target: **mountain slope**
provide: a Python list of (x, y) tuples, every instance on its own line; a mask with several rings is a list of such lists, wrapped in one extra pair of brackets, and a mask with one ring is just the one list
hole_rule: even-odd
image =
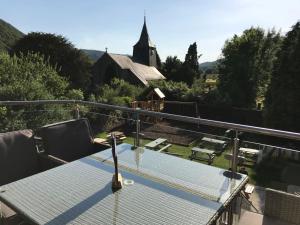
[(10, 50), (10, 49), (14, 43), (24, 35), (23, 33), (8, 23), (1, 19), (0, 20), (0, 51), (6, 51)]
[(80, 49), (81, 50), (94, 62), (95, 62), (106, 52), (102, 51), (96, 50)]
[(199, 68), (204, 71), (208, 70), (206, 69), (215, 70), (218, 62), (218, 60), (214, 61), (208, 62), (204, 62), (199, 64)]

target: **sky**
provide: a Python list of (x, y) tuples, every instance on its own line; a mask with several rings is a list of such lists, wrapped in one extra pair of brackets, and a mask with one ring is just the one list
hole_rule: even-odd
[(146, 20), (150, 38), (156, 45), (159, 54), (163, 62), (168, 55), (176, 56), (183, 60), (190, 44), (197, 41), (198, 51), (201, 56), (198, 62), (213, 61), (219, 58), (225, 41), (235, 34), (239, 35), (247, 28), (259, 26), (267, 30), (274, 28), (285, 34), (300, 18), (300, 0), (190, 0), (0, 0), (0, 18), (8, 22), (25, 33), (38, 31), (59, 34), (65, 36), (78, 48), (101, 50), (108, 48), (108, 52), (126, 54), (132, 54), (132, 48), (139, 38), (143, 23), (144, 11), (146, 11)]

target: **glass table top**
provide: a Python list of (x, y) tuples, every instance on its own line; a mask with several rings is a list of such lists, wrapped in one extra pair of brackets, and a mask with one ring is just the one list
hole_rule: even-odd
[[(239, 179), (234, 179), (226, 175), (229, 171), (215, 167), (187, 160), (173, 156), (147, 149), (143, 147), (140, 147), (134, 150), (132, 149), (132, 145), (124, 143), (119, 145), (118, 145), (116, 150), (118, 157), (118, 161), (120, 169), (126, 170), (134, 173), (170, 186), (197, 194), (206, 199), (223, 203), (248, 179), (246, 175), (239, 174)], [(112, 153), (111, 148), (95, 154), (91, 156), (93, 158), (104, 163), (112, 164), (113, 162)]]

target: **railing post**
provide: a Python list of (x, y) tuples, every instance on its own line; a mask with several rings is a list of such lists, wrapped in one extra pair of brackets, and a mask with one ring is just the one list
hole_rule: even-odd
[(75, 110), (75, 119), (79, 119), (80, 117), (79, 105), (77, 103)]
[(238, 134), (239, 134), (238, 130), (235, 130), (235, 134), (234, 143), (232, 155), (232, 162), (231, 169), (232, 167), (232, 172), (235, 173), (237, 172), (238, 154), (239, 148), (239, 141)]
[(140, 130), (140, 126), (139, 111), (138, 112), (139, 108), (137, 108), (136, 115), (136, 139), (135, 144), (136, 142), (136, 147), (139, 147), (140, 143), (139, 136)]

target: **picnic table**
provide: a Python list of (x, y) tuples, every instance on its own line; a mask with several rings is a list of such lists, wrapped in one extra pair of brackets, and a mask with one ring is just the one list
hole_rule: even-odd
[(240, 150), (239, 151), (243, 154), (247, 155), (256, 156), (258, 155), (260, 151), (256, 149), (254, 149), (242, 147), (238, 149)]
[(221, 140), (212, 138), (204, 137), (200, 140), (204, 141), (216, 144), (218, 144), (222, 145), (226, 143), (226, 141)]
[[(246, 161), (247, 163), (247, 159), (243, 156), (238, 155), (237, 158), (237, 164), (240, 165), (244, 165), (245, 163)], [(224, 156), (225, 159), (231, 161), (233, 156), (232, 153), (226, 153)]]
[(168, 140), (163, 138), (159, 138), (146, 144), (145, 147), (152, 149), (154, 149), (158, 147), (158, 146), (166, 143), (167, 141)]
[[(207, 149), (206, 149), (195, 147), (192, 148), (192, 153), (190, 157), (190, 159), (194, 159), (199, 158), (197, 159), (207, 160), (210, 165), (213, 161), (214, 156), (215, 158), (215, 151), (214, 151)], [(203, 157), (206, 156), (208, 157)]]
[(4, 202), (28, 221), (34, 224), (46, 224), (50, 225), (59, 224), (153, 224), (198, 224), (202, 225), (215, 222), (219, 211), (225, 208), (245, 185), (248, 179), (246, 175), (242, 175), (239, 179), (232, 178), (225, 175), (225, 170), (197, 163), (146, 149), (142, 151), (132, 150), (132, 145), (123, 143), (117, 146), (117, 152), (120, 171), (124, 180), (124, 187), (115, 193), (110, 186), (114, 169), (111, 149), (106, 150), (55, 168), (0, 187), (0, 201)]

